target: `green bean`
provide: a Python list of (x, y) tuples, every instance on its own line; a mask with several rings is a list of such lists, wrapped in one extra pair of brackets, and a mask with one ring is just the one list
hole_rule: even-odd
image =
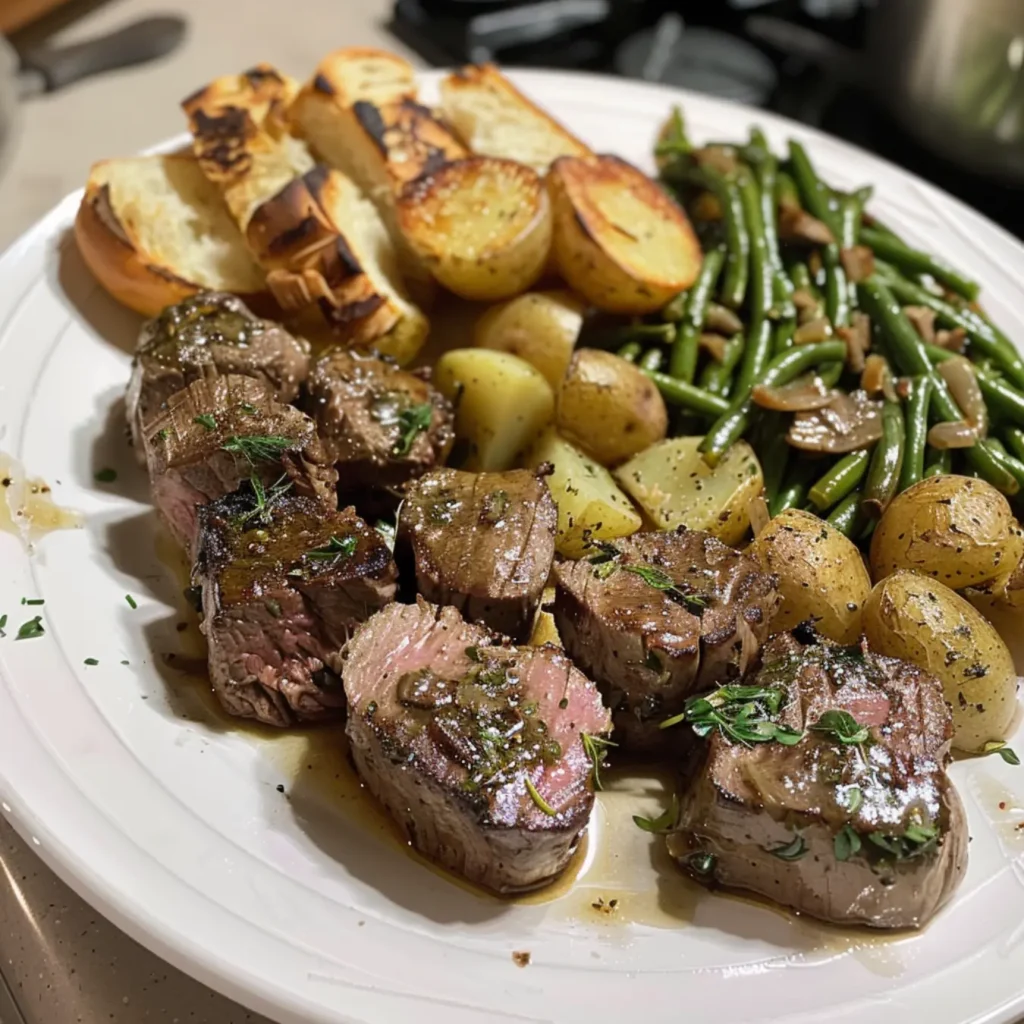
[(721, 416), (728, 408), (728, 402), (693, 385), (656, 371), (644, 371), (656, 385), (667, 403), (685, 408), (709, 417)]
[(692, 152), (693, 146), (687, 134), (684, 117), (681, 108), (677, 105), (673, 109), (661, 137), (655, 147), (655, 156), (662, 156), (686, 155)]
[(979, 293), (978, 284), (962, 275), (947, 264), (925, 252), (911, 248), (892, 236), (865, 226), (861, 232), (861, 240), (872, 248), (877, 255), (896, 266), (905, 273), (916, 274), (928, 274), (945, 286), (970, 301), (975, 301)]
[[(823, 363), (842, 361), (847, 348), (843, 342), (833, 341), (795, 347), (772, 359), (765, 369), (760, 383), (766, 386), (776, 386), (788, 383), (804, 372)], [(715, 466), (725, 452), (749, 428), (753, 407), (748, 388), (746, 392), (737, 390), (731, 405), (711, 427), (699, 447), (708, 465)]]
[(677, 323), (683, 319), (690, 295), (690, 291), (683, 291), (678, 294), (663, 307), (660, 314), (662, 320), (671, 323)]
[(896, 492), (902, 468), (905, 440), (905, 428), (902, 406), (899, 400), (891, 401), (884, 402), (882, 417), (882, 435), (873, 452), (862, 497), (862, 508), (876, 517), (880, 516), (888, 506)]
[(779, 492), (786, 472), (790, 451), (782, 414), (778, 412), (766, 412), (760, 422), (756, 448), (762, 468), (765, 493), (769, 503)]
[(687, 383), (693, 383), (697, 361), (699, 337), (705, 320), (708, 305), (725, 258), (721, 249), (714, 249), (705, 254), (701, 270), (696, 281), (688, 294), (685, 310), (672, 344), (669, 366), (669, 374)]
[(642, 347), (639, 341), (630, 341), (623, 345), (618, 349), (616, 354), (621, 358), (631, 363), (635, 362), (642, 352)]
[(834, 327), (844, 327), (850, 325), (850, 286), (840, 258), (838, 245), (827, 245), (823, 252), (823, 259), (826, 275), (826, 292), (825, 296), (826, 314)]
[(711, 191), (719, 201), (722, 211), (727, 240), (727, 254), (723, 279), (720, 291), (722, 303), (736, 310), (742, 305), (746, 294), (750, 267), (750, 239), (745, 221), (743, 205), (736, 175), (727, 175), (709, 166), (691, 169), (686, 176), (690, 182)]
[(815, 471), (815, 463), (805, 457), (797, 460), (786, 473), (782, 484), (774, 497), (769, 496), (769, 514), (774, 517), (787, 509), (800, 507), (805, 501), (809, 486), (814, 477)]
[(617, 339), (623, 342), (635, 340), (642, 342), (665, 343), (673, 340), (676, 332), (674, 326), (668, 323), (656, 324), (641, 324), (627, 325), (617, 328), (614, 332)]
[(1024, 488), (1024, 462), (1009, 454), (999, 441), (995, 438), (990, 438), (987, 442), (995, 460), (1008, 472), (1020, 488)]
[(751, 132), (751, 144), (763, 149), (764, 156), (757, 161), (754, 166), (759, 192), (761, 220), (770, 263), (772, 306), (773, 315), (780, 317), (791, 317), (795, 312), (792, 301), (793, 287), (783, 268), (777, 230), (776, 188), (778, 177), (778, 160), (771, 152), (763, 133), (755, 127)]
[(663, 349), (657, 347), (653, 347), (644, 353), (638, 361), (638, 365), (642, 370), (660, 371), (664, 360), (664, 353)]
[(862, 217), (864, 206), (874, 190), (869, 186), (843, 196), (839, 199), (840, 233), (840, 246), (844, 249), (851, 248), (857, 244), (860, 239), (862, 231)]
[(930, 377), (920, 376), (913, 379), (907, 403), (906, 420), (906, 437), (903, 464), (897, 490), (901, 492), (919, 481), (923, 477), (928, 427), (928, 415), (933, 385)]
[(767, 239), (764, 219), (762, 215), (760, 191), (758, 184), (750, 172), (744, 168), (738, 175), (737, 182), (741, 200), (744, 220), (748, 233), (750, 249), (750, 278), (749, 282), (750, 294), (749, 306), (752, 317), (765, 316), (771, 311), (773, 290), (773, 267)]
[(1013, 426), (1009, 426), (1002, 432), (1008, 449), (1017, 459), (1024, 460), (1024, 430), (1018, 427)]
[(1024, 425), (1024, 395), (997, 376), (976, 368), (975, 375), (990, 413), (1019, 425)]
[(772, 350), (773, 357), (781, 354), (794, 345), (794, 336), (797, 324), (795, 318), (790, 317), (779, 320), (773, 329)]
[(871, 449), (863, 449), (850, 453), (835, 463), (829, 471), (820, 477), (810, 489), (808, 495), (811, 501), (818, 510), (824, 510), (836, 504), (858, 487), (868, 468), (871, 457)]
[(726, 341), (723, 352), (723, 359), (719, 362), (710, 362), (705, 368), (701, 376), (700, 386), (712, 394), (726, 398), (732, 389), (733, 374), (741, 356), (745, 345), (743, 335), (736, 335)]
[(789, 147), (790, 163), (795, 181), (805, 209), (830, 229), (836, 241), (840, 235), (838, 219), (834, 207), (833, 193), (819, 178), (809, 157), (801, 143), (790, 139)]
[(820, 294), (818, 289), (811, 277), (807, 264), (801, 261), (797, 261), (790, 266), (789, 273), (790, 277), (795, 289), (804, 291), (813, 297), (820, 298)]
[(786, 207), (801, 207), (798, 188), (792, 176), (786, 171), (780, 170), (776, 178), (775, 197), (777, 208)]
[(852, 538), (857, 533), (859, 524), (862, 520), (861, 513), (862, 494), (859, 490), (855, 490), (845, 497), (833, 510), (827, 518), (828, 524), (845, 536)]
[(761, 379), (768, 364), (772, 357), (772, 324), (764, 317), (756, 317), (751, 325), (750, 330), (743, 352), (743, 356), (734, 386), (736, 393), (748, 393)]
[(941, 450), (929, 448), (923, 478), (933, 477), (932, 476), (949, 474), (952, 469), (952, 453), (949, 449)]

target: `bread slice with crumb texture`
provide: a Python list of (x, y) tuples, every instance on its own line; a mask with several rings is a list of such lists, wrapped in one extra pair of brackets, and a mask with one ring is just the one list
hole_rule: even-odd
[(555, 159), (564, 156), (587, 158), (593, 153), (585, 144), (524, 95), (492, 63), (468, 65), (446, 77), (440, 85), (442, 113), (468, 148), (477, 154), (515, 160), (526, 164), (543, 175)]
[(274, 312), (263, 271), (251, 255), (243, 237), (224, 204), (219, 189), (208, 180), (191, 154), (145, 156), (101, 161), (92, 167), (75, 222), (75, 238), (83, 259), (104, 288), (118, 301), (146, 316), (155, 316), (161, 309), (201, 290), (230, 291), (265, 312)]

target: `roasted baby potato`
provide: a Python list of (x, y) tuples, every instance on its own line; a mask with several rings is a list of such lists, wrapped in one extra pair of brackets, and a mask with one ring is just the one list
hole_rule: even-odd
[(519, 294), (535, 282), (545, 268), (551, 246), (552, 220), (549, 198), (540, 177), (531, 169), (513, 161), (477, 156), (448, 163), (432, 173), (422, 175), (403, 189), (395, 207), (402, 234), (441, 284), (463, 298), (490, 302)]
[(1024, 538), (1005, 496), (984, 480), (952, 475), (940, 475), (924, 479), (896, 497), (884, 512), (872, 539), (870, 560), (873, 579), (879, 581), (899, 569), (911, 569), (935, 578), (955, 590), (992, 581), (1003, 581), (1014, 571), (1024, 554)]
[(618, 487), (609, 472), (561, 437), (552, 429), (545, 433), (528, 455), (527, 464), (532, 468), (548, 462), (554, 467), (547, 483), (558, 508), (556, 547), (559, 553), (566, 557), (579, 558), (594, 550), (593, 542), (614, 540), (637, 532), (643, 524), (640, 515)]
[(524, 359), (540, 371), (557, 392), (567, 369), (583, 322), (584, 302), (567, 290), (528, 292), (487, 310), (474, 327), (474, 343), (479, 347), (505, 351)]
[(931, 672), (942, 684), (946, 699), (952, 707), (954, 730), (953, 746), (965, 751), (981, 752), (987, 742), (1007, 740), (1017, 707), (1017, 677), (1008, 648), (991, 624), (963, 598), (932, 578), (901, 569), (875, 586), (864, 607), (863, 630), (872, 648), (883, 654), (908, 660)]
[(702, 263), (701, 248), (684, 211), (652, 180), (629, 164), (611, 155), (592, 158), (563, 157), (555, 161), (548, 176), (555, 226), (552, 250), (555, 264), (566, 281), (597, 308), (617, 313), (642, 314), (656, 311), (695, 281)]
[(773, 633), (789, 630), (810, 619), (824, 636), (843, 644), (853, 644), (859, 639), (863, 606), (871, 591), (871, 581), (858, 549), (847, 537), (816, 516), (801, 510), (789, 509), (772, 518), (750, 546), (749, 551), (765, 569), (778, 577), (778, 590), (782, 599), (770, 626)]
[(749, 504), (763, 489), (763, 473), (753, 449), (743, 440), (732, 446), (713, 469), (707, 465), (698, 449), (701, 437), (680, 437), (663, 441), (648, 448), (619, 467), (613, 474), (625, 492), (632, 497), (658, 529), (673, 529), (680, 526), (707, 531), (726, 543), (734, 545), (742, 541), (750, 525)]
[(523, 452), (552, 421), (554, 413), (554, 393), (540, 372), (523, 360), (507, 353), (482, 349), (455, 349), (444, 354), (437, 362), (433, 377), (436, 387), (456, 405), (455, 428), (457, 438), (469, 445), (464, 468), (475, 471), (501, 471), (513, 466), (519, 453)]
[(586, 348), (575, 351), (557, 397), (557, 425), (560, 433), (604, 466), (614, 466), (663, 439), (667, 433), (668, 417), (664, 400), (654, 383), (633, 364), (610, 352)]

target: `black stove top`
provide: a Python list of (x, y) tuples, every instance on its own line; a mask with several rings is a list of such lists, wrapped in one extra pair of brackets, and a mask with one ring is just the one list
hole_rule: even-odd
[(962, 199), (1024, 239), (1024, 188), (968, 173), (917, 144), (872, 98), (805, 61), (751, 39), (746, 28), (750, 15), (779, 17), (811, 29), (855, 50), (861, 46), (866, 13), (860, 0), (593, 0), (396, 0), (390, 27), (393, 33), (431, 64), (446, 65), (493, 60), (508, 66), (531, 66), (587, 70), (659, 80), (747, 102), (815, 126), (901, 165)]

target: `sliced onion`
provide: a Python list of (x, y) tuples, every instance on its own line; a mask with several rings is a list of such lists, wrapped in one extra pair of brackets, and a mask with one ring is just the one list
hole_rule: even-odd
[(699, 344), (700, 348), (707, 352), (714, 360), (720, 363), (724, 361), (725, 350), (727, 343), (727, 339), (718, 334), (707, 332), (703, 332), (699, 338)]
[(796, 412), (820, 409), (830, 404), (834, 396), (817, 374), (812, 373), (801, 376), (786, 385), (774, 386), (755, 385), (751, 393), (751, 397), (754, 403), (763, 408), (785, 412)]
[(763, 495), (757, 495), (748, 502), (748, 513), (754, 537), (756, 538), (768, 524), (771, 518), (767, 502)]
[(902, 311), (914, 327), (924, 342), (930, 344), (935, 342), (935, 322), (936, 316), (935, 311), (928, 307), (911, 305), (903, 307)]
[(779, 215), (779, 237), (785, 241), (814, 245), (830, 245), (836, 240), (828, 226), (799, 207), (793, 206), (782, 206)]
[(873, 275), (875, 268), (875, 260), (873, 250), (866, 246), (857, 245), (844, 249), (840, 253), (841, 262), (851, 283), (859, 283), (868, 279)]
[(819, 317), (798, 327), (794, 334), (794, 344), (799, 345), (816, 343), (827, 340), (833, 333), (832, 325), (826, 317)]
[(836, 333), (845, 341), (847, 348), (846, 366), (851, 372), (860, 373), (865, 369), (867, 353), (870, 349), (872, 340), (870, 319), (866, 314), (859, 312), (854, 315), (853, 321), (850, 327), (839, 328)]
[(705, 319), (705, 325), (708, 330), (730, 337), (740, 333), (744, 326), (742, 321), (735, 312), (716, 303), (711, 303), (708, 307)]
[(978, 437), (986, 437), (988, 427), (988, 417), (987, 408), (971, 363), (965, 357), (958, 355), (938, 363), (937, 370), (945, 381), (954, 399), (961, 410), (968, 425), (974, 429)]
[(886, 358), (877, 354), (872, 354), (867, 357), (861, 379), (861, 388), (868, 396), (875, 398), (881, 395), (891, 401), (895, 401), (897, 397), (893, 383), (892, 371)]
[(967, 338), (967, 333), (965, 329), (960, 326), (950, 330), (946, 329), (942, 329), (936, 332), (935, 339), (935, 344), (940, 347), (955, 352), (962, 353), (964, 349)]
[(794, 418), (787, 436), (788, 443), (801, 450), (834, 453), (845, 453), (866, 448), (878, 441), (882, 434), (882, 403), (871, 399), (864, 391), (859, 390), (850, 394), (834, 392), (828, 405), (818, 410), (798, 413)]
[(973, 447), (978, 439), (978, 432), (971, 425), (963, 421), (937, 423), (929, 430), (927, 440), (930, 446), (939, 450), (965, 448)]

